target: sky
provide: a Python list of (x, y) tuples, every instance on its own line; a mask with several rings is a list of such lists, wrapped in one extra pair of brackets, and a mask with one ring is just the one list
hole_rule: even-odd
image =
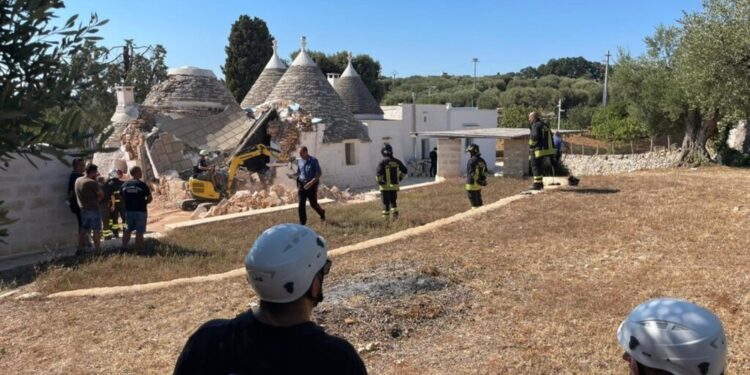
[(438, 75), (444, 72), (457, 75), (473, 75), (472, 58), (478, 57), (477, 76), (517, 71), (527, 66), (537, 66), (553, 58), (582, 56), (593, 61), (603, 61), (608, 50), (615, 54), (620, 46), (637, 55), (644, 51), (643, 37), (650, 35), (658, 24), (675, 24), (684, 12), (700, 10), (700, 0), (466, 0), (462, 1), (378, 0), (148, 0), (66, 0), (66, 9), (58, 12), (62, 21), (72, 14), (87, 16), (93, 12), (111, 21), (99, 31), (108, 47), (122, 45), (124, 39), (134, 39), (137, 45), (163, 44), (167, 51), (166, 63), (169, 67), (192, 66), (211, 69), (220, 77), (231, 24), (242, 14), (263, 19), (278, 42), (280, 57), (288, 59), (291, 52), (299, 49), (300, 36), (307, 36), (309, 49), (330, 53), (345, 50), (358, 54), (368, 54), (380, 61), (383, 75), (402, 77), (414, 75)]

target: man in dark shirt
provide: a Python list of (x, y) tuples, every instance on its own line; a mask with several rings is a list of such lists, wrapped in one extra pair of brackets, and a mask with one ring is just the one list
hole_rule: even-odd
[(323, 280), (330, 270), (331, 262), (327, 257), (328, 248), (326, 240), (307, 227), (295, 224), (280, 224), (265, 231), (256, 240), (245, 259), (247, 278), (252, 287), (260, 298), (260, 305), (257, 310), (245, 312), (230, 320), (223, 319), (213, 320), (204, 324), (190, 337), (178, 359), (174, 371), (174, 375), (201, 374), (366, 374), (366, 368), (352, 345), (344, 339), (329, 335), (319, 326), (310, 321), (313, 309), (323, 300)]
[(119, 169), (113, 169), (109, 175), (109, 179), (106, 184), (105, 195), (109, 193), (109, 196), (105, 197), (109, 205), (110, 213), (110, 228), (115, 238), (119, 238), (120, 229), (125, 226), (126, 220), (126, 213), (125, 204), (121, 197), (121, 189), (124, 182), (122, 180), (124, 176), (124, 172)]
[(430, 168), (430, 177), (434, 177), (436, 176), (437, 166), (437, 160), (438, 156), (437, 151), (437, 147), (436, 147), (429, 153), (430, 161), (431, 161)]
[(72, 213), (76, 215), (78, 226), (78, 245), (80, 251), (85, 245), (85, 232), (82, 231), (82, 227), (80, 206), (78, 204), (75, 192), (75, 183), (77, 179), (84, 176), (83, 172), (85, 167), (84, 159), (79, 158), (73, 159), (72, 166), (73, 170), (70, 174), (69, 178), (67, 196), (68, 204)]
[(125, 201), (126, 215), (126, 229), (123, 234), (122, 245), (123, 249), (126, 249), (132, 232), (136, 231), (135, 252), (137, 254), (143, 250), (143, 237), (146, 230), (147, 216), (147, 206), (152, 200), (150, 189), (145, 183), (140, 180), (142, 177), (142, 171), (140, 167), (136, 166), (130, 169), (131, 179), (123, 184), (120, 192), (121, 198)]
[(298, 211), (300, 223), (305, 226), (307, 220), (306, 209), (306, 204), (309, 199), (310, 205), (318, 214), (321, 220), (325, 222), (325, 210), (321, 208), (317, 201), (317, 191), (322, 173), (318, 160), (309, 154), (307, 147), (303, 146), (299, 150), (300, 157), (297, 161), (297, 173), (288, 176), (291, 178), (296, 178), (298, 189)]

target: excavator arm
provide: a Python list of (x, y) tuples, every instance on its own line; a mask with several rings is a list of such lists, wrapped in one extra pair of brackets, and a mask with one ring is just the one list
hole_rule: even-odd
[[(235, 155), (229, 160), (229, 164), (227, 176), (227, 186), (231, 187), (237, 174), (239, 167), (244, 165), (246, 161), (265, 156), (269, 158), (273, 157), (278, 158), (280, 151), (264, 145), (265, 144), (257, 144), (244, 153), (240, 153)], [(249, 168), (253, 172), (259, 173), (263, 171), (259, 168), (259, 170), (254, 170), (253, 168)]]

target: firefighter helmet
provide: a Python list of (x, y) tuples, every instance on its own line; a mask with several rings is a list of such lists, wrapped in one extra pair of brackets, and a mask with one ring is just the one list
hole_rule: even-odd
[(636, 307), (621, 324), (617, 332), (618, 343), (627, 353), (641, 365), (670, 372), (674, 374), (716, 375), (723, 374), (727, 352), (726, 340), (721, 322), (713, 313), (702, 307), (684, 300), (668, 298), (660, 298), (647, 301)]
[(384, 144), (381, 150), (381, 155), (386, 156), (392, 156), (393, 154), (392, 146), (391, 145), (386, 143), (387, 144)]
[(479, 147), (475, 144), (471, 144), (466, 148), (466, 152), (472, 154), (472, 155), (477, 154), (479, 154)]
[(330, 265), (327, 257), (328, 247), (326, 240), (308, 227), (296, 224), (279, 224), (264, 231), (255, 241), (245, 258), (245, 265), (248, 281), (261, 300), (277, 303), (287, 303), (295, 301), (305, 295), (309, 289), (316, 275)]

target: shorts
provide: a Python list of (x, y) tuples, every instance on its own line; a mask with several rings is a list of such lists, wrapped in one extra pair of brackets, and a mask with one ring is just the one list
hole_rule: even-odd
[(134, 231), (137, 233), (145, 233), (146, 229), (147, 219), (147, 212), (135, 211), (126, 211), (126, 219), (127, 231), (130, 232)]
[(80, 228), (84, 231), (92, 230), (97, 232), (102, 230), (102, 217), (100, 211), (86, 210), (80, 210), (81, 220), (81, 224)]

